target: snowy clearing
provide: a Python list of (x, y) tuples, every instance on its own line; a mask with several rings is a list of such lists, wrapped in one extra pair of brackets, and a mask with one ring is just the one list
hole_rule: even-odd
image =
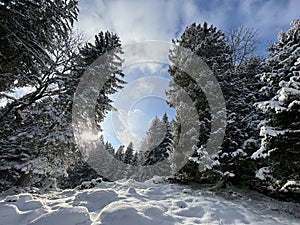
[(216, 193), (209, 191), (205, 191), (185, 186), (179, 186), (175, 184), (166, 184), (161, 178), (156, 178), (143, 183), (131, 180), (125, 181), (120, 181), (111, 183), (105, 182), (92, 189), (80, 190), (66, 190), (59, 192), (51, 192), (45, 195), (24, 193), (16, 195), (0, 196), (0, 225), (9, 225), (83, 225), (177, 225), (182, 224), (186, 225), (199, 224), (249, 224), (274, 225), (285, 224), (292, 225), (300, 224), (299, 212), (300, 210), (300, 204), (292, 203), (280, 202), (256, 193), (239, 191), (236, 189), (230, 188), (223, 192)]

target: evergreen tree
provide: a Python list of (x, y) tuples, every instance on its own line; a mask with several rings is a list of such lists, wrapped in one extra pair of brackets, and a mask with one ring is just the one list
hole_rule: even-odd
[[(113, 54), (107, 54), (106, 62), (109, 66), (106, 73), (109, 77), (108, 81), (100, 92), (98, 99), (96, 118), (98, 124), (102, 121), (105, 115), (111, 108), (111, 101), (108, 97), (109, 94), (114, 93), (121, 87), (121, 78), (123, 75), (120, 70), (121, 60), (116, 52), (121, 53), (120, 41), (117, 35), (108, 32), (97, 35), (95, 45), (89, 43), (78, 51), (76, 48), (79, 43), (70, 38), (63, 44), (57, 46), (57, 57), (64, 60), (58, 62), (54, 65), (50, 76), (45, 78), (49, 80), (48, 85), (43, 86), (44, 91), (42, 97), (35, 98), (35, 94), (29, 93), (20, 99), (6, 105), (1, 111), (2, 118), (7, 118), (0, 121), (4, 128), (1, 132), (0, 139), (1, 148), (0, 165), (0, 176), (7, 181), (2, 190), (15, 184), (20, 186), (29, 185), (33, 185), (43, 177), (56, 177), (62, 175), (67, 170), (75, 164), (83, 160), (82, 154), (78, 149), (73, 136), (72, 115), (73, 97), (81, 77), (91, 62), (92, 57), (100, 56), (114, 48)], [(22, 103), (26, 106), (22, 108)], [(21, 107), (18, 106), (20, 101)], [(38, 101), (39, 98), (43, 99)]]
[(142, 152), (146, 155), (146, 152), (150, 150), (155, 148), (161, 141), (163, 138), (164, 133), (164, 129), (163, 125), (160, 120), (156, 115), (152, 120), (151, 122), (148, 130), (145, 137), (142, 140), (140, 146), (139, 151)]
[(71, 125), (72, 113), (72, 107), (71, 103), (73, 95), (68, 95), (66, 83), (66, 76), (70, 76), (68, 80), (72, 80), (71, 74), (76, 73), (73, 66), (77, 65), (78, 47), (78, 39), (72, 36), (68, 32), (69, 37), (57, 45), (56, 50), (52, 49), (56, 54), (52, 56), (56, 60), (56, 65), (49, 66), (48, 72), (44, 74), (43, 81), (36, 87), (36, 91), (27, 94), (19, 99), (15, 99), (0, 110), (0, 124), (5, 128), (0, 131), (0, 149), (1, 154), (0, 159), (0, 179), (5, 180), (1, 189), (5, 189), (14, 185), (22, 186), (27, 184), (31, 177), (35, 177), (31, 181), (32, 185), (47, 177), (56, 177), (65, 173), (67, 168), (77, 162), (80, 158), (80, 154), (75, 146)]
[(258, 73), (262, 70), (262, 59), (253, 55), (252, 57), (244, 59), (243, 63), (238, 65), (240, 69), (234, 69), (225, 76), (223, 78), (221, 84), (226, 103), (226, 108), (227, 116), (225, 136), (222, 145), (218, 154), (218, 160), (219, 166), (217, 166), (219, 173), (225, 181), (229, 179), (233, 183), (243, 184), (252, 182), (254, 175), (255, 168), (253, 167), (253, 163), (250, 157), (259, 146), (259, 130), (258, 125), (263, 115), (254, 107), (254, 103), (263, 99), (262, 94), (259, 93), (259, 89), (262, 87), (262, 83), (256, 75)]
[(112, 101), (108, 96), (115, 93), (122, 88), (125, 83), (123, 80), (124, 75), (121, 70), (122, 62), (120, 55), (123, 54), (121, 46), (120, 39), (117, 35), (107, 31), (108, 32), (101, 32), (95, 36), (95, 40), (94, 44), (88, 42), (84, 47), (80, 49), (81, 57), (80, 62), (84, 72), (87, 67), (92, 63), (100, 56), (105, 55), (103, 64), (101, 68), (97, 67), (98, 71), (97, 72), (103, 77), (98, 77), (95, 79), (103, 79), (104, 77), (107, 79), (101, 90), (97, 99), (96, 109), (96, 121), (99, 128), (100, 128), (100, 124), (103, 120), (106, 113), (114, 109), (111, 105)]
[(157, 117), (156, 117), (152, 120), (149, 128), (147, 132), (146, 136), (142, 141), (140, 150), (140, 154), (144, 154), (144, 160), (143, 164), (146, 165), (151, 165), (156, 163), (162, 161), (168, 157), (168, 152), (172, 151), (171, 150), (172, 136), (169, 123), (168, 118), (166, 114), (165, 113), (162, 120), (161, 120)]
[(300, 64), (300, 20), (294, 20), (291, 24), (291, 28), (285, 32), (280, 32), (278, 36), (278, 41), (273, 44), (269, 47), (269, 56), (266, 61), (265, 71), (259, 75), (266, 85), (260, 90), (268, 97), (268, 100), (256, 104), (265, 114), (267, 119), (262, 122), (260, 133), (262, 137), (261, 146), (251, 157), (257, 159), (261, 168), (257, 172), (257, 177), (265, 181), (263, 185), (277, 191), (281, 188), (287, 190), (287, 185), (284, 185), (289, 181), (300, 181), (300, 150)]
[[(181, 35), (181, 39), (173, 41), (175, 45), (174, 49), (170, 51), (170, 60), (175, 64), (169, 68), (169, 73), (173, 79), (170, 83), (171, 90), (167, 92), (168, 100), (170, 105), (176, 108), (177, 114), (181, 114), (180, 122), (178, 130), (180, 132), (181, 127), (189, 127), (188, 123), (190, 123), (191, 127), (195, 127), (195, 122), (198, 118), (186, 118), (192, 114), (187, 111), (193, 109), (184, 109), (187, 107), (191, 107), (182, 97), (183, 91), (189, 95), (193, 102), (194, 107), (196, 108), (199, 120), (199, 130), (201, 131), (199, 137), (194, 136), (198, 134), (196, 130), (190, 130), (187, 134), (181, 133), (180, 140), (187, 139), (190, 141), (194, 139), (194, 144), (189, 146), (192, 149), (186, 149), (186, 145), (182, 142), (180, 146), (175, 147), (174, 153), (172, 158), (179, 158), (174, 155), (189, 152), (193, 149), (195, 152), (194, 157), (198, 155), (196, 151), (197, 147), (204, 145), (207, 141), (209, 136), (211, 119), (210, 114), (210, 109), (205, 94), (199, 85), (187, 74), (175, 66), (178, 60), (184, 62), (186, 56), (175, 46), (179, 46), (190, 50), (204, 61), (211, 69), (217, 77), (221, 77), (222, 74), (230, 68), (230, 61), (229, 57), (230, 49), (226, 42), (224, 33), (212, 25), (209, 28), (206, 22), (203, 25), (199, 24), (200, 25), (193, 24), (185, 29), (184, 33)], [(190, 161), (180, 173), (184, 174), (188, 177), (195, 177), (198, 170), (198, 165)], [(177, 165), (181, 165), (175, 162), (170, 164)], [(177, 171), (181, 168), (176, 168)]]
[(136, 165), (134, 166), (138, 165), (138, 153), (136, 150), (134, 153), (131, 162), (132, 160), (132, 165)]
[[(255, 75), (261, 71), (262, 65), (262, 59), (253, 55), (253, 50), (251, 47), (251, 52), (245, 53), (241, 59), (236, 58), (240, 53), (231, 51), (238, 46), (233, 46), (225, 37), (223, 32), (212, 26), (208, 28), (205, 22), (203, 26), (194, 24), (186, 29), (180, 40), (175, 41), (176, 45), (184, 47), (189, 49), (203, 59), (213, 71), (219, 82), (225, 100), (227, 117), (225, 135), (223, 143), (218, 149), (214, 149), (217, 154), (213, 154), (208, 152), (206, 144), (210, 131), (211, 119), (210, 114), (211, 110), (201, 87), (197, 86), (189, 76), (173, 66), (168, 70), (174, 80), (170, 82), (171, 90), (168, 92), (169, 104), (177, 109), (177, 120), (175, 128), (173, 132), (176, 138), (174, 142), (174, 153), (170, 155), (171, 165), (173, 173), (177, 173), (177, 178), (185, 180), (196, 180), (202, 182), (212, 182), (222, 179), (225, 183), (229, 178), (231, 182), (241, 183), (248, 182), (253, 177), (254, 171), (250, 157), (258, 146), (257, 126), (260, 118), (260, 114), (255, 109), (253, 105), (256, 101), (262, 100), (261, 94), (257, 93), (262, 85), (260, 81)], [(191, 117), (191, 104), (187, 104), (186, 98), (183, 98), (184, 92), (188, 93), (198, 114), (199, 124), (196, 124), (200, 129), (200, 135), (196, 137), (197, 133), (194, 126), (196, 119)], [(181, 168), (182, 165), (176, 159), (189, 158), (185, 154), (187, 146), (190, 144), (191, 140), (195, 143), (189, 147), (194, 154), (190, 155), (190, 162)], [(171, 52), (170, 58), (175, 62), (178, 60), (183, 60), (187, 57), (179, 54), (176, 47)], [(193, 127), (189, 132), (182, 133), (182, 126)], [(238, 63), (232, 63), (233, 54)], [(218, 134), (219, 130), (210, 135), (214, 136)], [(251, 42), (254, 40), (248, 39), (247, 42)], [(182, 139), (181, 143), (177, 141)]]
[[(77, 136), (80, 149), (84, 151), (89, 164), (95, 168), (99, 175), (107, 177), (111, 171), (109, 167), (105, 166), (109, 163), (109, 160), (113, 160), (111, 156), (112, 150), (109, 145), (99, 146), (95, 146), (94, 141), (86, 142), (81, 134), (82, 130), (89, 130), (96, 134), (101, 131), (101, 124), (107, 112), (113, 109), (109, 95), (116, 93), (121, 88), (125, 82), (121, 79), (124, 75), (121, 70), (122, 62), (121, 56), (122, 50), (120, 40), (117, 35), (107, 31), (108, 32), (101, 32), (95, 36), (95, 39), (94, 43), (88, 43), (81, 48), (80, 47), (79, 70), (80, 77), (84, 74), (85, 76), (83, 82), (87, 81), (90, 86), (80, 87), (81, 93), (76, 92), (75, 98), (79, 104), (75, 104), (77, 114), (76, 115), (76, 126), (73, 127)], [(96, 110), (92, 117), (87, 116), (86, 113), (90, 112), (87, 108), (93, 106), (94, 102), (91, 102), (91, 96), (96, 97), (96, 103), (95, 108), (89, 109), (91, 110)], [(105, 81), (100, 90), (98, 89), (99, 81)]]
[(169, 155), (172, 151), (173, 147), (173, 137), (168, 118), (166, 113), (165, 112), (162, 119), (160, 122), (159, 127), (158, 127), (154, 130), (152, 130), (150, 125), (149, 133), (152, 132), (156, 132), (155, 130), (160, 130), (164, 132), (162, 140), (158, 144), (157, 146), (151, 149), (151, 147), (146, 153), (146, 160), (145, 165), (151, 165), (157, 163), (155, 162), (160, 162), (168, 158)]
[(107, 150), (110, 154), (114, 155), (115, 154), (115, 150), (111, 143), (110, 142), (106, 142), (105, 145), (106, 152)]
[(201, 125), (192, 115), (198, 112), (193, 112), (193, 110), (188, 103), (181, 98), (184, 94), (182, 88), (177, 91), (172, 93), (172, 101), (176, 100), (178, 105), (173, 105), (178, 107), (176, 107), (176, 120), (172, 120), (173, 146), (168, 158), (171, 169), (172, 174), (177, 176), (180, 180), (192, 179), (192, 178), (198, 170), (198, 165), (192, 162), (186, 163), (188, 162), (183, 159), (187, 160), (191, 157), (190, 152), (192, 151), (187, 151), (187, 148), (191, 147), (191, 150), (195, 150), (196, 145), (199, 141), (198, 131), (194, 128)]
[(31, 86), (35, 86), (44, 81), (46, 72), (48, 68), (54, 65), (55, 61), (50, 53), (57, 47), (57, 43), (63, 42), (69, 37), (69, 33), (72, 28), (73, 24), (77, 19), (78, 12), (77, 1), (73, 0), (66, 1), (62, 0), (52, 1), (54, 0), (18, 0), (14, 1), (0, 0), (0, 31), (1, 35), (0, 40), (0, 91), (6, 91), (10, 90), (14, 87)]
[(127, 164), (133, 164), (133, 159), (134, 153), (133, 144), (134, 143), (130, 142), (126, 149), (125, 154), (124, 152), (124, 157), (123, 162)]
[[(104, 138), (101, 134), (99, 140), (102, 146), (99, 146), (99, 148), (96, 148), (89, 151), (89, 157), (88, 161), (83, 163), (84, 164), (77, 164), (73, 170), (71, 171), (71, 175), (77, 179), (80, 179), (81, 182), (78, 184), (78, 180), (72, 180), (69, 182), (73, 186), (78, 186), (82, 181), (88, 181), (92, 179), (95, 179), (100, 178), (104, 180), (109, 180), (109, 177), (105, 177), (105, 175), (110, 173), (109, 172), (111, 171), (111, 167), (107, 167), (107, 165), (113, 165), (113, 161), (115, 160), (113, 157), (115, 154), (115, 150), (111, 143), (107, 142), (104, 142)], [(112, 157), (110, 158), (107, 157), (106, 153), (110, 154)], [(75, 174), (81, 172), (82, 176), (79, 175), (81, 174)]]
[(162, 149), (166, 149), (166, 153), (169, 155), (173, 150), (173, 136), (170, 121), (169, 123), (169, 119), (166, 113), (165, 112), (162, 118), (162, 121), (165, 126), (166, 130), (165, 136), (163, 140), (160, 145), (160, 146)]
[(125, 146), (123, 145), (121, 145), (118, 149), (115, 154), (115, 158), (120, 161), (123, 161), (124, 155), (124, 150)]

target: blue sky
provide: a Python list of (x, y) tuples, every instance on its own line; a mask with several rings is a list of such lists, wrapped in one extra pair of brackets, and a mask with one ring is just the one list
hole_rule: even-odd
[[(186, 27), (194, 22), (199, 23), (207, 22), (216, 26), (224, 31), (241, 25), (259, 30), (259, 39), (261, 42), (258, 47), (257, 53), (261, 55), (266, 55), (265, 50), (269, 43), (275, 41), (279, 31), (288, 29), (292, 19), (300, 18), (299, 0), (228, 0), (224, 1), (220, 0), (190, 0), (186, 1), (166, 0), (112, 0), (108, 1), (100, 0), (79, 0), (80, 15), (77, 25), (78, 30), (85, 35), (86, 40), (93, 41), (93, 36), (100, 31), (104, 31), (108, 30), (117, 33), (120, 37), (123, 45), (139, 41), (152, 40), (169, 41), (180, 36)], [(125, 110), (120, 105), (120, 111), (115, 115), (110, 114), (103, 124), (105, 137), (116, 147), (121, 143), (125, 145), (133, 138), (136, 143), (140, 140), (148, 126), (151, 119), (156, 115), (160, 116), (166, 110), (171, 118), (176, 113), (165, 105), (163, 93), (167, 87), (167, 80), (170, 79), (166, 72), (167, 65), (157, 65), (150, 63), (147, 65), (140, 65), (125, 69), (126, 79), (128, 81), (127, 92), (121, 92), (114, 96), (115, 101), (120, 96), (124, 98), (128, 94), (128, 90), (137, 90), (148, 91), (147, 86), (152, 87), (152, 92), (148, 92), (153, 95), (142, 99), (134, 103), (130, 102), (130, 108)], [(152, 82), (148, 79), (143, 78), (151, 76)], [(152, 79), (155, 76), (160, 79)], [(124, 117), (128, 118), (124, 123)], [(128, 102), (131, 99), (127, 96)], [(138, 97), (140, 93), (136, 91)], [(122, 102), (127, 102), (123, 98)]]
[(165, 91), (169, 88), (168, 84), (171, 79), (167, 72), (168, 65), (164, 65), (151, 63), (151, 64), (148, 63), (143, 65), (139, 64), (125, 68), (124, 72), (126, 75), (125, 79), (128, 83), (123, 89), (111, 97), (114, 101), (113, 105), (118, 110), (108, 114), (103, 124), (104, 134), (105, 139), (112, 143), (116, 148), (122, 144), (126, 146), (131, 140), (137, 147), (145, 134), (149, 126), (151, 121), (155, 116), (162, 117), (165, 112), (167, 112), (170, 119), (174, 118), (176, 114), (175, 110), (171, 108), (167, 105)]

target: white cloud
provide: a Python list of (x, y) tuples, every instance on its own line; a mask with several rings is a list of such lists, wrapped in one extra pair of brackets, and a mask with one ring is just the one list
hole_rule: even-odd
[(169, 41), (179, 36), (187, 26), (194, 22), (201, 23), (205, 21), (212, 23), (222, 29), (225, 30), (242, 24), (249, 27), (259, 28), (261, 32), (261, 36), (265, 41), (275, 39), (277, 32), (288, 27), (291, 20), (300, 17), (298, 0), (274, 1), (252, 0), (239, 1), (235, 0), (231, 1), (223, 1), (219, 0), (203, 1), (196, 0), (186, 1), (157, 0), (149, 1), (132, 0), (126, 1), (122, 0), (110, 1), (98, 0), (100, 1), (86, 0), (79, 3), (80, 10), (78, 26), (86, 32), (88, 37), (91, 38), (97, 33), (102, 30), (109, 30), (117, 33), (121, 38), (123, 44), (131, 43), (136, 41), (153, 40), (158, 40)]
[(245, 16), (242, 21), (245, 25), (257, 28), (259, 28), (261, 33), (261, 37), (265, 38), (274, 39), (276, 38), (276, 33), (283, 29), (287, 28), (292, 20), (300, 17), (299, 8), (299, 0), (279, 1), (265, 1), (257, 0), (255, 1), (242, 1), (239, 6), (238, 11)]
[(99, 1), (90, 0), (80, 2), (79, 5), (81, 11), (79, 17), (79, 27), (84, 29), (88, 32), (88, 36), (91, 37), (101, 30), (108, 30), (116, 32), (122, 37), (123, 43), (127, 43), (144, 40), (165, 40), (169, 41), (178, 30), (178, 28), (181, 22), (182, 3), (178, 1), (167, 1), (165, 0), (161, 1), (157, 0), (151, 1), (126, 1), (122, 0), (112, 1)]
[(124, 146), (128, 145), (131, 141), (135, 144), (136, 148), (147, 130), (152, 117), (149, 112), (145, 112), (140, 109), (135, 107), (137, 103), (149, 97), (155, 97), (161, 99), (166, 99), (165, 91), (168, 87), (169, 80), (162, 77), (151, 76), (149, 77), (144, 77), (129, 83), (124, 90), (120, 91), (119, 95), (115, 98), (114, 106), (118, 111), (110, 113), (108, 117), (104, 121), (103, 125), (104, 131), (104, 136), (107, 140), (115, 135)]
[(165, 78), (156, 76), (147, 76), (133, 81), (127, 84), (124, 89), (120, 91), (116, 98), (114, 100), (114, 106), (118, 109), (120, 109), (128, 111), (133, 107), (136, 102), (142, 99), (147, 97), (152, 96), (164, 99), (166, 98), (165, 92), (168, 88), (168, 86), (169, 80)]
[(137, 142), (136, 138), (135, 138), (130, 129), (128, 121), (128, 112), (127, 112), (123, 110), (118, 110), (117, 113), (117, 118), (116, 117), (112, 117), (117, 119), (114, 119), (113, 120), (113, 125), (115, 133), (115, 134), (122, 144), (126, 146), (132, 141), (133, 143)]
[(125, 68), (124, 71), (125, 74), (127, 74), (129, 75), (125, 77), (131, 81), (136, 80), (142, 77), (151, 76), (163, 76), (163, 74), (167, 73), (167, 69), (169, 65), (170, 64), (166, 65), (161, 63), (153, 62), (145, 62), (143, 63), (133, 64), (128, 67)]
[(140, 141), (144, 135), (148, 127), (149, 121), (148, 115), (144, 112), (139, 109), (134, 109), (133, 111), (129, 111), (128, 114), (128, 118), (129, 128), (132, 132), (134, 137)]
[(148, 127), (149, 121), (148, 115), (144, 112), (139, 109), (135, 109), (127, 112), (123, 110), (118, 110), (116, 113), (116, 117), (112, 117), (112, 121), (115, 134), (121, 143), (126, 146), (132, 141), (135, 145), (135, 146), (139, 146), (138, 145), (145, 133)]
[(124, 60), (123, 67), (129, 67), (133, 66), (137, 67), (141, 67), (141, 70), (145, 69), (149, 70), (147, 72), (154, 73), (166, 64), (170, 64), (168, 56), (169, 55), (169, 51), (172, 46), (171, 42), (167, 41), (148, 41), (146, 40), (142, 42), (137, 42), (132, 44), (124, 45), (122, 46), (125, 54), (121, 56)]

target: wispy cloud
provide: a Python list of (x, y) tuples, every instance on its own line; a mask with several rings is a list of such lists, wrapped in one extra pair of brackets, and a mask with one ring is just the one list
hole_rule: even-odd
[(150, 40), (158, 40), (169, 41), (179, 36), (187, 26), (194, 22), (201, 23), (206, 21), (215, 25), (224, 30), (243, 24), (249, 27), (259, 28), (262, 42), (261, 48), (265, 48), (267, 42), (276, 39), (276, 33), (283, 29), (287, 29), (291, 20), (300, 17), (299, 4), (299, 0), (275, 0), (271, 1), (259, 0), (244, 0), (246, 1), (230, 0), (226, 1), (220, 0), (212, 0), (208, 1), (204, 0), (177, 1), (165, 0), (147, 0), (143, 1), (137, 0), (123, 0), (107, 1), (101, 0), (97, 1), (91, 0), (85, 0), (79, 2), (80, 11), (78, 27), (86, 33), (87, 37), (91, 38), (101, 30), (109, 30), (119, 34), (123, 43), (125, 44), (137, 41)]
[(168, 89), (168, 85), (169, 79), (161, 77), (155, 76), (148, 76), (133, 81), (127, 86), (122, 90), (120, 91), (119, 95), (115, 97), (114, 101), (114, 107), (118, 110), (109, 114), (111, 115), (106, 118), (103, 125), (106, 131), (103, 135), (107, 138), (111, 137), (115, 135), (123, 145), (128, 145), (131, 140), (138, 145), (148, 128), (150, 122), (152, 118), (155, 114), (155, 107), (152, 106), (151, 112), (142, 110), (135, 107), (140, 101), (143, 101), (148, 98), (156, 98), (164, 100), (166, 99), (165, 90)]
[(130, 110), (131, 106), (132, 108), (136, 102), (146, 97), (153, 96), (166, 99), (165, 91), (170, 87), (168, 87), (169, 79), (163, 77), (153, 76), (146, 76), (148, 77), (143, 77), (133, 81), (128, 84), (124, 89), (120, 91), (116, 98), (114, 100), (114, 106), (118, 109)]
[(134, 0), (126, 1), (122, 0), (112, 1), (99, 1), (90, 0), (86, 1), (81, 1), (80, 6), (81, 12), (79, 18), (79, 27), (87, 32), (90, 37), (101, 30), (108, 30), (116, 32), (121, 36), (124, 43), (128, 43), (136, 41), (149, 40), (170, 40), (173, 34), (178, 32), (182, 17), (178, 12), (183, 13), (182, 6), (182, 2), (176, 1), (162, 1), (158, 0), (150, 1), (132, 1)]
[(117, 116), (118, 120), (114, 120), (115, 125), (115, 129), (116, 135), (120, 142), (126, 146), (132, 141), (133, 143), (138, 144), (143, 137), (147, 129), (148, 125), (149, 116), (146, 113), (139, 109), (135, 109), (127, 112), (123, 110), (119, 110)]

